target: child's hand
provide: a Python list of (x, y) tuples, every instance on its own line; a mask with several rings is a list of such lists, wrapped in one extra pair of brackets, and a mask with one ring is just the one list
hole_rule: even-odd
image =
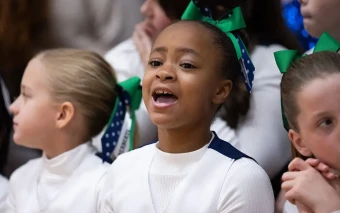
[(338, 176), (334, 174), (327, 165), (321, 162), (320, 160), (312, 158), (310, 158), (305, 161), (309, 164), (309, 165), (313, 167), (320, 172), (321, 172), (324, 177), (330, 180), (332, 180)]
[(289, 172), (286, 172), (281, 179), (285, 182), (282, 183), (282, 188), (285, 192), (285, 198), (295, 205), (296, 202), (300, 204), (305, 208), (309, 209), (313, 212), (332, 212), (340, 209), (340, 198), (339, 187), (340, 183), (338, 178), (334, 179), (330, 183), (321, 175), (319, 171), (315, 169), (306, 162), (299, 158), (295, 158), (289, 165)]
[(152, 25), (146, 22), (143, 22), (136, 25), (135, 30), (132, 37), (133, 40), (137, 50), (138, 51), (142, 61), (145, 66), (149, 58), (150, 53), (152, 46), (152, 37), (154, 33), (155, 35), (155, 30)]

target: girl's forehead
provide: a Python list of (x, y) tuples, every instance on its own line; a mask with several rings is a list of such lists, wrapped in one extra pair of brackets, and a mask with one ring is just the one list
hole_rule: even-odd
[(340, 80), (340, 74), (334, 74), (321, 78), (315, 79), (311, 81), (304, 86), (303, 86), (301, 90), (298, 94), (296, 98), (299, 103), (300, 107), (308, 109), (312, 112), (321, 110), (325, 108), (330, 107), (335, 104), (337, 105), (338, 101), (340, 101), (340, 93), (336, 91), (340, 91), (340, 84), (338, 83)]
[(173, 24), (166, 28), (158, 35), (154, 44), (154, 46), (161, 44), (169, 44), (169, 42), (174, 43), (182, 44), (182, 43), (201, 47), (210, 46), (212, 42), (212, 38), (207, 29), (206, 29), (198, 23), (194, 22), (189, 22), (183, 21), (185, 22), (178, 22), (174, 24)]

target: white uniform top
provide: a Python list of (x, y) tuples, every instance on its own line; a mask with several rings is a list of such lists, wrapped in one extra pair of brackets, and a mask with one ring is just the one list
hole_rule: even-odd
[[(151, 144), (124, 154), (117, 158), (110, 168), (105, 186), (106, 194), (102, 212), (127, 213), (135, 212), (152, 213), (185, 213), (233, 213), (274, 213), (274, 197), (268, 176), (261, 167), (229, 144), (221, 140), (215, 135), (209, 145), (193, 152), (177, 154), (163, 153), (157, 149), (156, 144)], [(158, 161), (164, 162), (161, 169)], [(183, 177), (178, 182), (177, 177)], [(169, 169), (175, 172), (168, 173)]]
[[(291, 145), (281, 119), (280, 90), (280, 84), (282, 76), (278, 69), (274, 59), (273, 52), (284, 49), (284, 47), (277, 45), (264, 46), (258, 45), (250, 55), (255, 67), (255, 77), (254, 77), (252, 94), (250, 106), (251, 107), (247, 115), (236, 131), (230, 128), (223, 119), (216, 118), (211, 128), (222, 139), (229, 142), (239, 150), (252, 157), (265, 169), (270, 178), (274, 177), (288, 162), (291, 158)], [(142, 63), (138, 52), (132, 40), (130, 39), (123, 42), (108, 52), (105, 56), (106, 59), (115, 69), (118, 81), (123, 81), (131, 77), (136, 76), (143, 78), (144, 74), (144, 67)], [(152, 141), (156, 141), (157, 129), (151, 122), (143, 103), (136, 116), (139, 127), (139, 132), (142, 144), (144, 144)]]
[(10, 190), (7, 202), (7, 212), (16, 213), (93, 213), (98, 212), (101, 188), (104, 182), (109, 165), (103, 163), (101, 159), (95, 155), (96, 149), (88, 143), (79, 146), (74, 149), (69, 151), (49, 160), (45, 157), (32, 160), (15, 171), (10, 178)]
[[(299, 211), (297, 207), (289, 202), (290, 201), (286, 201), (284, 205), (283, 213), (299, 213)], [(333, 213), (340, 213), (340, 210), (336, 210), (338, 211), (330, 212)]]
[(8, 192), (8, 188), (9, 188), (8, 184), (8, 180), (4, 177), (0, 175), (0, 212), (4, 212), (5, 205)]

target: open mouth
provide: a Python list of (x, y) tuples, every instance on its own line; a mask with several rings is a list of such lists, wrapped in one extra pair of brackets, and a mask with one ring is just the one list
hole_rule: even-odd
[(155, 102), (159, 104), (168, 105), (175, 103), (178, 99), (178, 97), (171, 93), (163, 90), (157, 90), (152, 93), (152, 96)]

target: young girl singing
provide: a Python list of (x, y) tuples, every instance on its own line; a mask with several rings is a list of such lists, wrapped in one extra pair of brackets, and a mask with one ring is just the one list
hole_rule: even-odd
[(162, 212), (166, 213), (181, 212), (210, 213), (217, 212), (221, 213), (238, 212), (271, 213), (275, 210), (273, 194), (269, 179), (264, 170), (254, 161), (228, 143), (218, 138), (215, 133), (210, 131), (210, 126), (218, 109), (228, 97), (236, 78), (241, 72), (242, 68), (239, 60), (242, 53), (246, 49), (241, 49), (236, 37), (230, 33), (226, 33), (206, 22), (186, 21), (180, 21), (164, 29), (158, 36), (153, 45), (143, 81), (143, 98), (147, 109), (152, 121), (157, 125), (159, 138), (158, 142), (119, 156), (110, 169), (105, 187), (106, 191), (105, 202), (103, 212), (117, 212), (121, 213), (136, 212)]
[(284, 73), (281, 84), (281, 93), (284, 115), (285, 126), (289, 131), (288, 135), (298, 153), (304, 158), (313, 156), (317, 159), (309, 159), (305, 161), (298, 157), (289, 164), (289, 171), (282, 176), (283, 181), (282, 188), (285, 192), (286, 199), (298, 206), (296, 207), (287, 202), (284, 209), (285, 213), (306, 212), (332, 212), (340, 209), (340, 181), (338, 177), (334, 176), (330, 178), (324, 175), (325, 169), (320, 170), (319, 163), (323, 164), (329, 167), (335, 174), (339, 174), (340, 168), (339, 120), (340, 116), (339, 104), (340, 98), (338, 94), (339, 89), (340, 71), (340, 55), (337, 53), (340, 48), (340, 44), (326, 33), (320, 37), (312, 55), (304, 56), (299, 56), (296, 51), (290, 50), (275, 53), (276, 60), (281, 72)]
[[(111, 132), (104, 141), (103, 153), (98, 153), (91, 143), (91, 138), (100, 132), (112, 117), (109, 126), (117, 126), (122, 124), (123, 120), (114, 119), (116, 115), (124, 117), (125, 111), (116, 111), (117, 106), (123, 106), (120, 96), (127, 96), (122, 87), (119, 92), (113, 71), (109, 64), (97, 54), (88, 51), (67, 49), (45, 51), (39, 54), (30, 61), (25, 71), (21, 84), (21, 94), (11, 106), (9, 110), (13, 113), (14, 133), (14, 141), (21, 146), (43, 150), (43, 156), (27, 163), (14, 172), (10, 179), (10, 192), (7, 204), (7, 212), (24, 213), (47, 212), (51, 213), (70, 212), (83, 212), (93, 213), (99, 210), (100, 190), (109, 165), (102, 160), (109, 161), (114, 157), (113, 149), (119, 141), (109, 140), (115, 135), (119, 135), (119, 132)], [(139, 85), (139, 80), (134, 84)], [(96, 156), (97, 153), (102, 159)]]

